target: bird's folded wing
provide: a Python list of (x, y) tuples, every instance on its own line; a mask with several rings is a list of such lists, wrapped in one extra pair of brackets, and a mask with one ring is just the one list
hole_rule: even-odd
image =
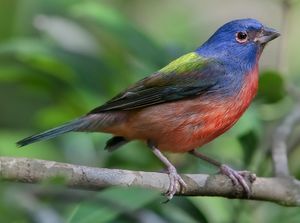
[(214, 61), (202, 58), (197, 53), (189, 53), (172, 62), (156, 73), (143, 79), (116, 96), (101, 106), (98, 107), (89, 112), (89, 114), (99, 113), (107, 111), (128, 110), (136, 109), (166, 102), (174, 101), (207, 93), (209, 93), (210, 89), (217, 84), (217, 80), (216, 76), (222, 75), (223, 69)]

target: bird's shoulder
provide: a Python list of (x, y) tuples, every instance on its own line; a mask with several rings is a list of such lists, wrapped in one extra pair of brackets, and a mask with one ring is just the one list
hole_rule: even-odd
[(197, 53), (195, 52), (190, 52), (192, 53), (188, 53), (174, 60), (167, 65), (158, 71), (165, 74), (166, 74), (174, 72), (179, 73), (183, 73), (194, 70), (195, 69), (201, 68), (204, 64), (209, 62), (212, 59), (210, 59), (203, 57)]

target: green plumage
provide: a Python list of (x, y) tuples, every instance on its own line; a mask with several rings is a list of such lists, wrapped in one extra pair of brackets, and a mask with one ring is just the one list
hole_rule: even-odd
[(200, 55), (194, 52), (193, 52), (184, 55), (173, 61), (160, 70), (158, 71), (165, 74), (173, 73), (175, 72), (178, 74), (180, 74), (188, 72), (199, 69), (200, 68), (208, 61), (199, 56)]
[(216, 79), (211, 75), (207, 75), (209, 70), (210, 74), (213, 69), (218, 68), (213, 61), (200, 57), (197, 53), (189, 53), (175, 60), (157, 72), (150, 76), (143, 79), (127, 89), (103, 105), (92, 110), (89, 114), (116, 110), (130, 110), (149, 106), (165, 102), (173, 101), (201, 94), (203, 92), (205, 92), (216, 83)]

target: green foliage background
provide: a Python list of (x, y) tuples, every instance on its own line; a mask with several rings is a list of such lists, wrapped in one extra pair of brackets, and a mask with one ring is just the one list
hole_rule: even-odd
[[(160, 68), (170, 61), (181, 55), (194, 49), (209, 37), (213, 31), (228, 20), (244, 17), (254, 17), (273, 27), (280, 29), (281, 5), (279, 0), (254, 1), (220, 0), (205, 1), (189, 0), (184, 1), (90, 0), (0, 0), (0, 156), (28, 157), (93, 166), (139, 170), (158, 171), (162, 169), (161, 164), (142, 143), (134, 142), (111, 154), (102, 150), (109, 135), (103, 134), (69, 134), (50, 141), (38, 143), (22, 149), (16, 148), (15, 142), (24, 137), (55, 126), (81, 115), (101, 104), (127, 86)], [(144, 222), (187, 222), (231, 223), (238, 222), (300, 222), (299, 208), (286, 208), (272, 203), (201, 197), (176, 197), (167, 204), (161, 204), (164, 198), (156, 192), (142, 189), (129, 189), (111, 188), (97, 192), (70, 191), (61, 190), (48, 181), (43, 187), (1, 182), (0, 187), (0, 222), (82, 222), (86, 223), (99, 222)], [(298, 22), (300, 7), (297, 0), (291, 10), (289, 34), (283, 37), (288, 44), (284, 51), (289, 71), (283, 74), (278, 71), (278, 40), (271, 43), (266, 49), (261, 60), (260, 90), (255, 102), (234, 128), (213, 142), (203, 147), (203, 152), (238, 169), (247, 169), (255, 172), (260, 176), (272, 176), (272, 170), (269, 150), (271, 137), (274, 128), (293, 106), (293, 101), (286, 93), (284, 86), (289, 82), (299, 83), (300, 64), (298, 60), (300, 51)], [(176, 155), (170, 154), (169, 157), (182, 173), (214, 173), (218, 171), (208, 164), (187, 155)], [(295, 176), (300, 176), (300, 166), (297, 160), (300, 152), (296, 147), (289, 152), (291, 170)], [(290, 141), (298, 139), (296, 132)]]

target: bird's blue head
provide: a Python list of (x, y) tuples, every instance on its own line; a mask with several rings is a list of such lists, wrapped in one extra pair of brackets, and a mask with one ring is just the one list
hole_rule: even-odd
[(251, 67), (256, 64), (260, 56), (265, 45), (270, 41), (276, 38), (280, 35), (276, 30), (269, 28), (265, 26), (258, 21), (254, 19), (238, 19), (227, 23), (221, 27), (200, 47), (195, 51), (202, 56), (211, 58), (215, 58), (222, 61), (237, 63), (241, 64), (248, 67)]

